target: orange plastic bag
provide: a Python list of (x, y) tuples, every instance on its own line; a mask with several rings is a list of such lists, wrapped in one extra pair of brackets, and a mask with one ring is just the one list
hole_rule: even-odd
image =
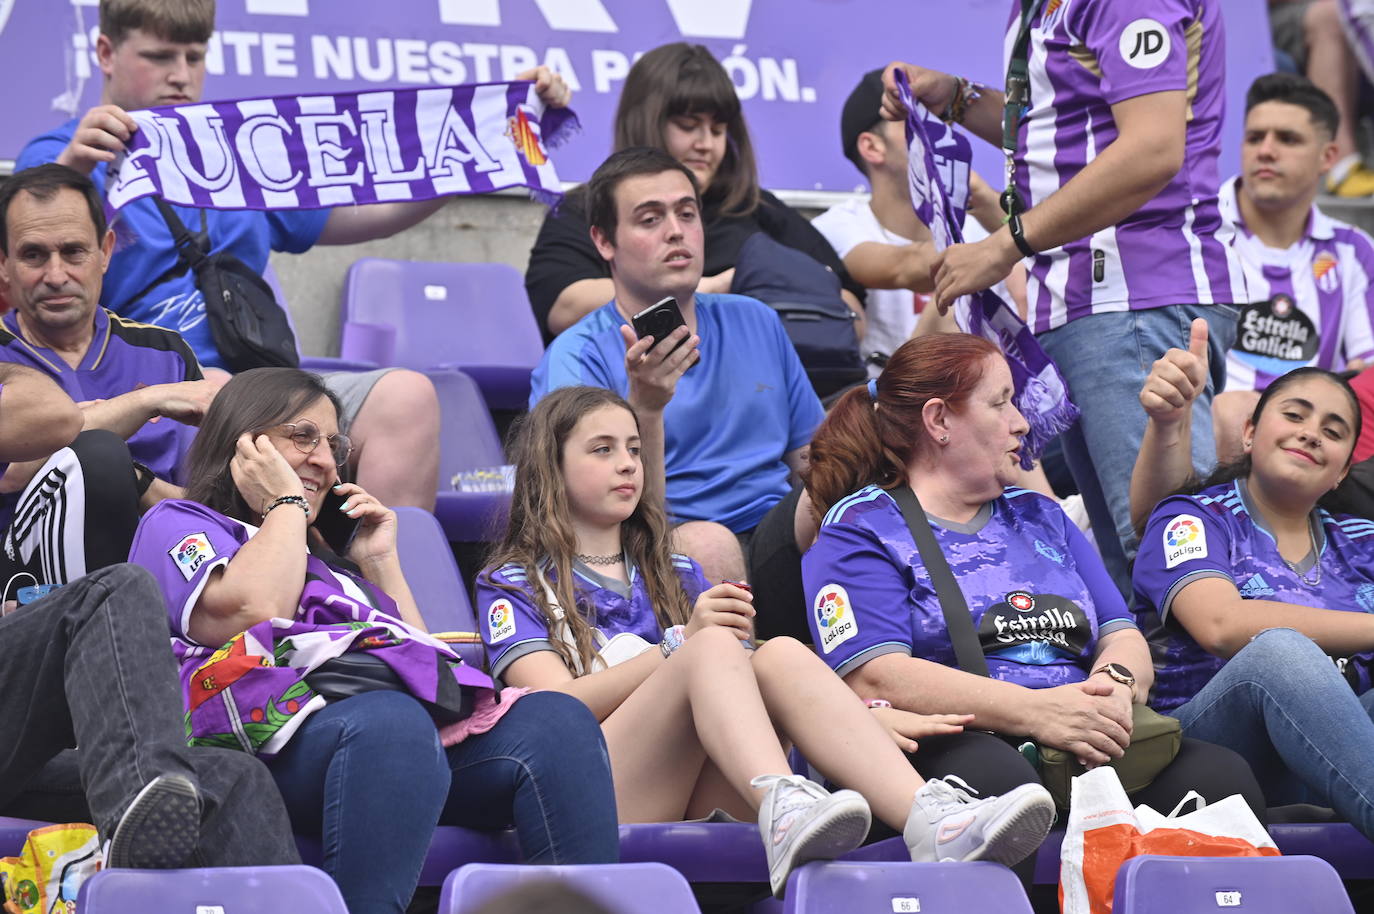
[[(1237, 794), (1207, 806), (1199, 794), (1191, 791), (1168, 816), (1143, 805), (1133, 809), (1113, 768), (1103, 766), (1072, 779), (1068, 826), (1061, 851), (1060, 907), (1063, 914), (1107, 914), (1112, 911), (1116, 874), (1123, 861), (1141, 854), (1184, 856), (1279, 856), (1279, 851), (1242, 797)], [(1180, 815), (1180, 810), (1194, 800), (1200, 805), (1196, 811)]]

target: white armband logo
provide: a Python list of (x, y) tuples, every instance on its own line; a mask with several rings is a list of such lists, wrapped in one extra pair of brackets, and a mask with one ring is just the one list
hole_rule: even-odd
[(515, 618), (512, 603), (506, 599), (499, 599), (491, 603), (487, 615), (487, 620), (489, 631), (489, 642), (495, 643), (513, 636), (516, 630)]
[(1171, 40), (1168, 32), (1162, 24), (1156, 20), (1148, 18), (1142, 18), (1133, 21), (1126, 26), (1119, 39), (1119, 52), (1126, 63), (1135, 69), (1152, 69), (1167, 61), (1171, 48)]
[(821, 588), (815, 599), (813, 609), (818, 626), (820, 644), (825, 654), (829, 654), (840, 644), (858, 634), (858, 623), (846, 591), (840, 584), (828, 584)]
[(1164, 557), (1167, 569), (1171, 569), (1182, 562), (1206, 557), (1208, 553), (1206, 530), (1199, 518), (1193, 515), (1181, 514), (1174, 518), (1165, 528), (1163, 534)]

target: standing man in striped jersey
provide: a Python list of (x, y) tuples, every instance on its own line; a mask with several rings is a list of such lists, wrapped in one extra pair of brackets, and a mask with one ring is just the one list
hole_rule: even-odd
[[(1224, 101), (1224, 37), (1219, 4), (1202, 0), (1014, 0), (1005, 44), (1009, 64), (1024, 56), (1020, 103), (1008, 108), (1004, 94), (953, 75), (897, 63), (885, 75), (884, 116), (903, 117), (892, 70), (904, 67), (914, 93), (930, 110), (1007, 149), (1018, 214), (984, 241), (950, 247), (935, 266), (937, 304), (944, 309), (958, 296), (990, 287), (1024, 257), (1028, 261), (1028, 322), (1064, 375), (1083, 418), (1065, 437), (1065, 454), (1091, 515), (1096, 540), (1123, 593), (1127, 592), (1126, 553), (1133, 550), (1128, 481), (1146, 421), (1137, 397), (1152, 363), (1172, 346), (1187, 347), (1191, 320), (1201, 316), (1209, 322), (1212, 375), (1194, 405), (1196, 425), (1209, 428), (1212, 396), (1223, 382), (1224, 356), (1235, 334), (1237, 313), (1232, 303), (1245, 301), (1244, 279), (1218, 206), (1218, 160)], [(1195, 435), (1191, 457), (1198, 470), (1209, 469), (1215, 457), (1211, 436)]]

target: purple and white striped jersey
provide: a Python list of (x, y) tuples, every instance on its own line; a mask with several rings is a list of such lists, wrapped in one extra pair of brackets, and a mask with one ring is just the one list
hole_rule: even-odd
[(1247, 230), (1236, 198), (1240, 178), (1232, 178), (1221, 190), (1222, 215), (1235, 227), (1233, 243), (1243, 262), (1251, 304), (1242, 307), (1236, 342), (1228, 355), (1226, 388), (1263, 390), (1276, 378), (1296, 368), (1310, 365), (1340, 371), (1350, 359), (1374, 359), (1374, 288), (1369, 280), (1374, 273), (1374, 239), (1358, 228), (1330, 218), (1313, 205), (1304, 239), (1287, 249), (1272, 249)]
[[(1119, 224), (1031, 258), (1028, 291), (1032, 329), (1039, 334), (1086, 315), (1182, 304), (1234, 303), (1245, 300), (1244, 275), (1225, 237), (1228, 233), (1217, 204), (1219, 150), (1224, 104), (1224, 37), (1220, 4), (1203, 0), (1047, 0), (1032, 23), (1029, 54), (1030, 104), (1018, 130), (1015, 183), (1026, 206), (1032, 208), (1063, 187), (1118, 136), (1110, 106), (1132, 98), (1161, 91), (1184, 90), (1188, 95), (1186, 149), (1182, 168), (1162, 191)], [(1014, 0), (1003, 56), (1009, 60), (1019, 23), (1020, 3)]]

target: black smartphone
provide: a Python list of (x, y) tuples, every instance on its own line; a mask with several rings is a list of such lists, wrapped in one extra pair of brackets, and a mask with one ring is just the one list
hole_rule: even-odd
[[(634, 315), (632, 319), (632, 325), (638, 337), (642, 338), (647, 335), (654, 337), (654, 348), (677, 328), (686, 325), (678, 304), (674, 297), (666, 297), (652, 306)], [(685, 338), (672, 351), (685, 343)]]
[(351, 518), (339, 510), (345, 499), (332, 488), (326, 494), (314, 526), (327, 545), (338, 555), (344, 556), (360, 523), (359, 519)]

